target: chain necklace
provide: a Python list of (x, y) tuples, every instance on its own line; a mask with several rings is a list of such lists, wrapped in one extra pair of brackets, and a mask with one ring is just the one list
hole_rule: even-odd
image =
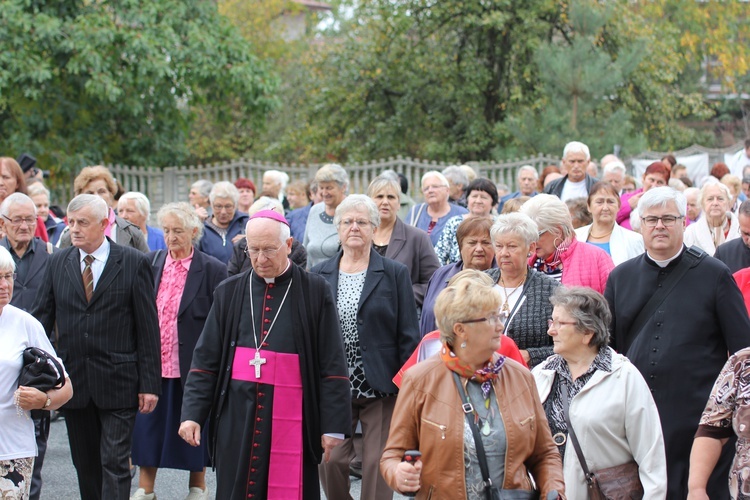
[(261, 366), (266, 363), (266, 359), (261, 357), (259, 351), (270, 335), (277, 319), (281, 311), (289, 293), (293, 279), (291, 279), (274, 318), (269, 327), (265, 335), (261, 337), (261, 341), (259, 346), (256, 330), (254, 315), (254, 310), (252, 284), (253, 272), (251, 270), (250, 281), (250, 305), (253, 335), (255, 344), (255, 357), (248, 363), (255, 368), (255, 375), (256, 379), (260, 378)]
[(519, 283), (514, 287), (510, 293), (507, 292), (507, 288), (505, 285), (504, 280), (501, 273), (500, 279), (501, 289), (503, 293), (504, 297), (504, 302), (502, 305), (501, 310), (507, 317), (510, 312), (509, 300), (526, 280), (527, 276), (527, 273), (524, 273)]
[(589, 232), (589, 237), (595, 239), (601, 239), (609, 236), (613, 233), (614, 227), (613, 228), (613, 229), (608, 232), (608, 233), (600, 235), (594, 235), (592, 231)]

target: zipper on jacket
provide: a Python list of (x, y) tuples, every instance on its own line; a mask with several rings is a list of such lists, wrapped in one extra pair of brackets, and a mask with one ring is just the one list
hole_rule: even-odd
[(446, 439), (446, 435), (447, 427), (444, 425), (433, 422), (422, 417), (422, 421), (433, 426), (439, 428), (442, 434), (442, 439), (444, 440)]

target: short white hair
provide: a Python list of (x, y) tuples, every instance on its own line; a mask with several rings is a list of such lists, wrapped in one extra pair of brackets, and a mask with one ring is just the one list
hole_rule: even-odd
[(539, 179), (539, 174), (538, 172), (533, 166), (529, 165), (525, 165), (520, 167), (517, 173), (517, 178), (521, 177), (522, 172), (527, 171), (533, 173), (535, 179)]
[(465, 188), (468, 186), (469, 182), (468, 177), (464, 171), (458, 166), (449, 166), (442, 170), (442, 173), (445, 178)]
[(446, 177), (440, 172), (435, 170), (431, 170), (424, 173), (421, 178), (420, 185), (424, 183), (427, 178), (433, 177), (437, 178), (440, 182), (442, 186), (449, 186), (449, 183)]
[[(709, 180), (702, 186), (699, 193), (698, 202), (700, 207), (703, 208), (703, 204), (706, 191), (708, 187), (719, 187), (723, 192), (727, 198), (727, 203), (730, 203), (732, 199), (732, 195), (729, 187), (722, 183), (717, 180)], [(715, 179), (713, 176), (711, 179)]]
[(28, 195), (31, 197), (43, 194), (47, 196), (49, 201), (50, 195), (50, 191), (40, 182), (36, 182), (32, 184), (27, 186)]
[(683, 193), (666, 186), (651, 188), (643, 194), (640, 199), (637, 206), (638, 213), (642, 215), (648, 208), (659, 207), (664, 208), (671, 201), (675, 203), (680, 216), (686, 217), (687, 202)]
[(269, 177), (269, 178), (274, 180), (275, 183), (280, 185), (283, 192), (289, 181), (289, 176), (285, 173), (278, 170), (268, 170), (263, 173), (263, 178)]
[(150, 217), (150, 211), (151, 209), (149, 200), (144, 193), (137, 192), (126, 192), (119, 198), (118, 203), (118, 208), (121, 202), (126, 201), (133, 201), (136, 209), (140, 214), (146, 218)]
[(232, 182), (222, 181), (213, 185), (209, 197), (210, 203), (213, 204), (216, 198), (222, 198), (231, 199), (236, 208), (236, 206), (239, 200), (239, 192)]
[(6, 199), (0, 205), (0, 213), (2, 216), (9, 217), (10, 208), (15, 205), (26, 204), (32, 207), (34, 212), (35, 217), (37, 214), (36, 205), (30, 197), (25, 194), (19, 192), (15, 192), (6, 197)]
[(614, 173), (621, 173), (624, 177), (627, 172), (625, 165), (619, 160), (613, 160), (615, 161), (608, 162), (603, 169), (603, 174)]
[(16, 267), (15, 261), (9, 252), (5, 247), (0, 245), (0, 271), (8, 270), (15, 273)]
[(590, 160), (590, 153), (589, 149), (587, 145), (581, 142), (573, 141), (566, 144), (564, 148), (563, 155), (563, 160), (567, 157), (569, 153), (582, 153), (586, 156), (586, 160)]

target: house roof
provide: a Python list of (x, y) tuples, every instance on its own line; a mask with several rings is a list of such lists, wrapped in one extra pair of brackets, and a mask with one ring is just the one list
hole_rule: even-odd
[(306, 7), (311, 10), (324, 10), (328, 11), (332, 10), (332, 6), (329, 4), (312, 0), (292, 0), (297, 4), (302, 5)]

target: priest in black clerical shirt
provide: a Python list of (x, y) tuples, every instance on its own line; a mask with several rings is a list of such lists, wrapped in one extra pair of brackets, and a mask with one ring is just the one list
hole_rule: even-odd
[(202, 426), (209, 425), (209, 448), (217, 470), (217, 498), (228, 499), (268, 498), (293, 498), (318, 499), (320, 495), (317, 464), (351, 432), (349, 381), (341, 333), (332, 291), (321, 277), (307, 273), (288, 260), (292, 242), (288, 224), (281, 214), (267, 210), (256, 213), (246, 225), (247, 249), (253, 269), (228, 279), (217, 288), (213, 305), (196, 348), (183, 399), (180, 434), (188, 443), (195, 445), (200, 439)]

